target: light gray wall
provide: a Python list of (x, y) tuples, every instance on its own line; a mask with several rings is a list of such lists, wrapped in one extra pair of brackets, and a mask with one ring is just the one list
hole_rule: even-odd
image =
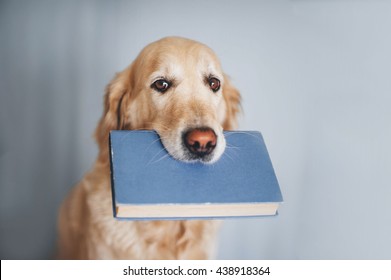
[(168, 35), (178, 35), (201, 41), (213, 48), (219, 56), (225, 69), (242, 93), (244, 114), (241, 120), (241, 129), (261, 130), (265, 138), (286, 200), (277, 218), (226, 221), (221, 232), (218, 258), (301, 259), (372, 259), (391, 258), (391, 54), (391, 1), (161, 1), (19, 1), (1, 1), (0, 6), (0, 253), (0, 258), (50, 258), (54, 249), (57, 208), (69, 189), (90, 167), (98, 151), (91, 136), (102, 110), (102, 99), (104, 87), (116, 72), (126, 67), (147, 43)]

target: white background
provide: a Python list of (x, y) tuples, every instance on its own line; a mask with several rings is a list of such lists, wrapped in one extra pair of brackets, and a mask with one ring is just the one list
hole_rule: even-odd
[(276, 218), (225, 221), (221, 232), (217, 257), (223, 259), (376, 259), (391, 258), (391, 45), (391, 1), (173, 1), (1, 1), (0, 6), (0, 225), (0, 255), (2, 259), (18, 258), (50, 258), (54, 251), (56, 233), (55, 228), (58, 206), (69, 190), (91, 166), (98, 151), (91, 136), (102, 110), (104, 88), (116, 72), (126, 67), (146, 44), (168, 35), (178, 35), (201, 41), (213, 48), (220, 58), (225, 70), (242, 93), (244, 114), (240, 122), (240, 129), (261, 130), (264, 136), (283, 192), (285, 202)]
[[(224, 279), (246, 280), (255, 279), (285, 280), (292, 279), (311, 280), (315, 278), (320, 280), (339, 279), (364, 279), (389, 280), (391, 275), (390, 262), (389, 260), (306, 260), (273, 260), (269, 261), (253, 260), (219, 260), (197, 261), (164, 261), (160, 260), (156, 261), (51, 261), (44, 260), (28, 261), (6, 260), (1, 262), (2, 269), (1, 274), (2, 279), (7, 280), (31, 279), (50, 280), (55, 276), (58, 280), (67, 280), (71, 278), (94, 279), (137, 279), (142, 280), (165, 279), (203, 280)], [(236, 268), (244, 268), (238, 275), (230, 274), (230, 266), (233, 273)], [(182, 270), (182, 276), (176, 276), (171, 274), (177, 274)], [(124, 276), (124, 270), (131, 273)], [(250, 271), (258, 275), (249, 275)], [(259, 271), (270, 272), (263, 274)], [(154, 272), (159, 276), (153, 276)], [(248, 273), (247, 267), (251, 268)], [(218, 271), (222, 272), (221, 276)]]

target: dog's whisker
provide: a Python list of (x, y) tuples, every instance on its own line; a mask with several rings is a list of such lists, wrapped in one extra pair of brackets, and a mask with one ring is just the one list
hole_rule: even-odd
[(225, 137), (227, 138), (233, 134), (245, 134), (251, 136), (255, 138), (259, 138), (258, 137), (250, 133), (243, 131), (227, 131), (229, 132), (225, 132)]
[(234, 160), (227, 152), (226, 156), (234, 162)]
[(154, 164), (170, 156), (168, 153), (164, 155), (159, 159), (151, 163), (152, 164)]
[(145, 152), (148, 151), (151, 146), (155, 143), (161, 140), (160, 136), (159, 135), (158, 139), (156, 139), (150, 143), (146, 149), (145, 148)]
[(162, 154), (160, 153), (166, 149), (164, 148), (163, 148), (159, 150), (150, 160), (147, 164), (147, 166), (151, 164), (156, 157), (160, 154)]
[(226, 148), (231, 149), (235, 149), (240, 150), (241, 148), (241, 147), (230, 145), (228, 145), (227, 143)]

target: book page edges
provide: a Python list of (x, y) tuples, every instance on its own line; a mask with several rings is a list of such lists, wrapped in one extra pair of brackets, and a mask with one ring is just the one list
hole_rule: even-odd
[(275, 215), (278, 209), (279, 203), (261, 203), (243, 204), (237, 203), (239, 204), (179, 204), (137, 205), (117, 204), (116, 211), (117, 209), (116, 217), (121, 218), (148, 218), (152, 217), (156, 218), (179, 217), (179, 218), (194, 217), (231, 217), (252, 216)]

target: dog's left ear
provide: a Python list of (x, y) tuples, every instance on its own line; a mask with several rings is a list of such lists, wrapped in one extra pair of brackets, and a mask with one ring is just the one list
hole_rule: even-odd
[(229, 77), (228, 76), (224, 74), (224, 83), (222, 91), (226, 106), (226, 112), (225, 119), (223, 125), (223, 129), (226, 130), (231, 130), (236, 129), (238, 124), (237, 121), (237, 116), (240, 111), (241, 105), (241, 98), (240, 93), (232, 84)]
[(131, 94), (132, 88), (132, 65), (121, 72), (116, 74), (112, 81), (108, 84), (106, 88), (106, 92), (104, 98), (104, 111), (102, 116), (99, 122), (95, 132), (95, 137), (99, 146), (100, 152), (101, 153), (108, 150), (108, 139), (110, 130), (120, 130), (125, 128), (125, 124), (126, 120), (125, 112), (122, 108), (126, 107), (126, 104)]

